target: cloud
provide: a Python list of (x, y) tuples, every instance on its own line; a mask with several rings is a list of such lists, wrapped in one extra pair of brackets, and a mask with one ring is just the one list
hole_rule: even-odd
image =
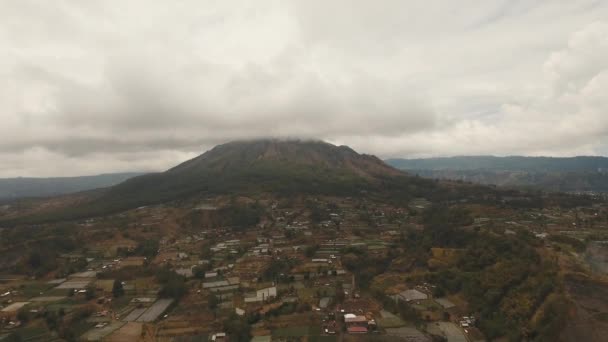
[(173, 4), (144, 1), (59, 2), (49, 6), (36, 1), (17, 0), (0, 4), (0, 45), (7, 54), (0, 62), (0, 165), (0, 176), (67, 175), (133, 170), (162, 170), (227, 140), (268, 136), (318, 138), (350, 145), (361, 151), (386, 157), (464, 154), (595, 154), (608, 152), (606, 134), (608, 104), (601, 93), (606, 88), (608, 63), (606, 17), (608, 5), (586, 0), (537, 4), (521, 1), (467, 1), (451, 4), (436, 0), (421, 4), (392, 0), (372, 4), (368, 1), (240, 1), (236, 3), (188, 1)]
[[(437, 151), (446, 151), (450, 154), (483, 154), (566, 155), (606, 153), (608, 145), (608, 98), (604, 95), (608, 85), (608, 22), (594, 22), (573, 33), (563, 48), (551, 53), (542, 66), (543, 76), (535, 85), (535, 97), (523, 97), (513, 101), (503, 103), (495, 115), (489, 120), (479, 118), (456, 121), (431, 133), (417, 133), (396, 139), (378, 138), (374, 148), (385, 154), (398, 156), (403, 154), (432, 155)], [(407, 149), (400, 148), (399, 141), (404, 145)]]

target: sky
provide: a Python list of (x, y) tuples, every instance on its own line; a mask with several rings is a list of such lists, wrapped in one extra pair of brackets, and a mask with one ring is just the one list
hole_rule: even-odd
[(167, 1), (133, 0), (0, 0), (0, 177), (33, 176), (69, 176), (128, 171), (161, 171), (198, 155), (217, 144), (233, 140), (272, 137), (320, 139), (384, 158), (465, 155), (608, 155), (608, 1), (576, 0), (551, 1), (507, 0), (416, 1), (396, 0), (199, 0)]

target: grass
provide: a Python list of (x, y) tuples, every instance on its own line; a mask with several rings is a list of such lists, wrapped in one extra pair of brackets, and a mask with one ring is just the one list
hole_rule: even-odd
[(594, 316), (595, 319), (605, 322), (608, 322), (608, 312), (602, 312), (595, 315)]
[(308, 338), (308, 341), (311, 342), (334, 342), (338, 341), (338, 340), (337, 336), (312, 336)]
[(45, 337), (49, 335), (49, 331), (46, 328), (42, 327), (25, 327), (27, 328), (22, 328), (17, 330), (16, 332), (23, 341), (33, 340), (35, 339), (40, 340), (41, 337)]
[(425, 299), (427, 300), (416, 301), (416, 303), (421, 303), (419, 304), (412, 304), (411, 306), (419, 310), (434, 311), (444, 310), (443, 309), (443, 307), (438, 303), (431, 299)]
[(298, 298), (302, 301), (307, 302), (312, 301), (316, 293), (315, 292), (313, 288), (304, 288), (297, 290), (297, 292)]
[(72, 311), (74, 306), (73, 304), (51, 304), (47, 306), (46, 307), (47, 311), (56, 312), (60, 311), (62, 308), (66, 313)]
[(132, 298), (128, 296), (120, 296), (122, 297), (114, 298), (112, 299), (111, 306), (112, 310), (117, 311), (118, 311), (128, 305), (129, 305)]
[(87, 331), (94, 327), (96, 323), (91, 323), (84, 320), (72, 324), (70, 327), (72, 331), (73, 331), (75, 336), (80, 336), (84, 334)]
[(114, 280), (110, 279), (99, 279), (95, 281), (95, 286), (102, 289), (106, 292), (111, 292), (113, 287)]
[(316, 326), (295, 326), (297, 327), (280, 328), (272, 331), (272, 336), (277, 338), (288, 337), (296, 337), (315, 336), (319, 336), (321, 332), (320, 327)]
[(44, 296), (66, 296), (69, 294), (70, 290), (71, 289), (51, 289), (43, 293)]
[(41, 282), (32, 282), (30, 283), (26, 283), (24, 287), (19, 289), (23, 294), (24, 296), (29, 297), (35, 297), (40, 296), (41, 291), (44, 295), (48, 295), (47, 290), (51, 289), (54, 285)]
[(133, 281), (135, 286), (136, 291), (144, 291), (153, 289), (157, 289), (160, 287), (154, 278), (150, 277), (151, 278), (138, 278)]
[(371, 286), (375, 291), (383, 292), (392, 287), (400, 284), (404, 284), (406, 280), (406, 275), (399, 273), (385, 273), (374, 278)]
[(320, 287), (306, 288), (298, 289), (297, 291), (298, 297), (301, 301), (305, 301), (315, 303), (313, 302), (318, 302), (318, 298), (316, 298), (318, 293), (323, 297), (334, 297), (336, 291), (334, 286), (322, 286)]
[(389, 312), (383, 310), (382, 314), (382, 318), (378, 318), (376, 319), (379, 325), (383, 328), (397, 328), (402, 327), (406, 325), (406, 322), (404, 321), (399, 317)]

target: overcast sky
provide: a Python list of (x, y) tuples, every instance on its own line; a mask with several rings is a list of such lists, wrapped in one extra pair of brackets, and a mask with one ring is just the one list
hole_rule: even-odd
[(509, 0), (414, 1), (398, 0), (284, 0), (216, 1), (86, 0), (60, 1), (0, 0), (0, 177), (81, 175), (120, 171), (163, 170), (228, 140), (269, 136), (319, 138), (385, 158), (482, 154), (505, 155), (608, 155), (608, 1), (574, 0), (553, 1)]

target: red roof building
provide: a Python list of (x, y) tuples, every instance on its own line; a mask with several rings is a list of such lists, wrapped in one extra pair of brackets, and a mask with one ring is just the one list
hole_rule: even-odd
[(358, 326), (352, 326), (347, 329), (348, 333), (353, 334), (364, 334), (368, 332), (368, 330), (366, 327)]

